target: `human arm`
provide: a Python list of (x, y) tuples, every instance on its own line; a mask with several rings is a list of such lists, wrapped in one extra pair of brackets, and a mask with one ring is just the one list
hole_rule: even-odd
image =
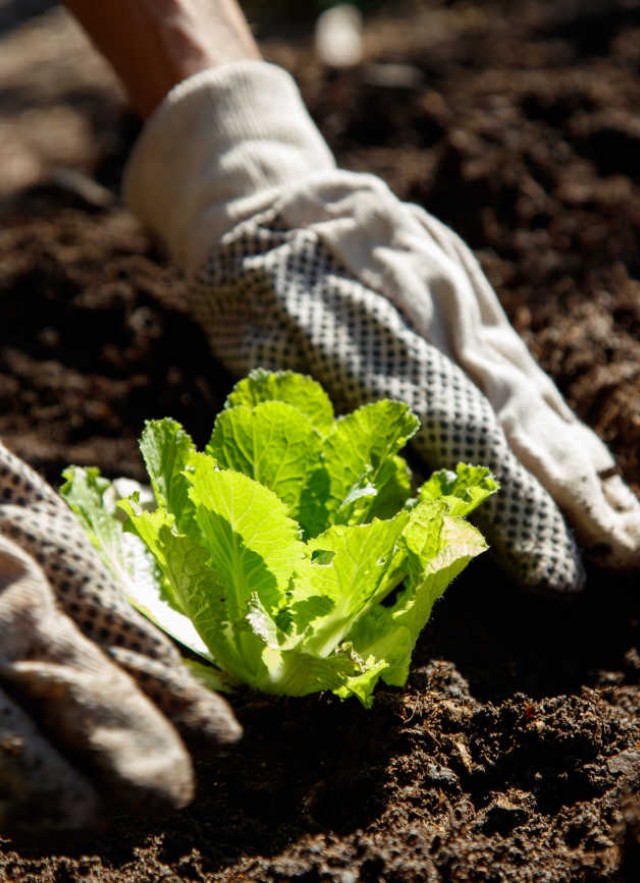
[(234, 0), (112, 0), (108, 3), (97, 3), (93, 0), (65, 0), (65, 4), (91, 37), (97, 48), (110, 62), (126, 89), (133, 108), (144, 118), (148, 117), (173, 87), (188, 77), (216, 66), (245, 59), (260, 59), (260, 53), (246, 21)]

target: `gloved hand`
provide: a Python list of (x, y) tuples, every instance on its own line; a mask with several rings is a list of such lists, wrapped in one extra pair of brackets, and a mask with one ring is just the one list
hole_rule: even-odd
[(234, 373), (243, 374), (255, 366), (309, 372), (325, 386), (334, 400), (349, 409), (364, 401), (387, 396), (405, 400), (423, 421), (413, 444), (428, 468), (454, 467), (458, 460), (487, 465), (501, 484), (501, 492), (480, 508), (477, 520), (503, 567), (516, 581), (539, 591), (573, 592), (583, 580), (581, 557), (574, 539), (602, 565), (627, 568), (640, 566), (640, 503), (615, 473), (613, 458), (595, 434), (576, 419), (549, 378), (536, 365), (510, 324), (472, 254), (452, 232), (417, 207), (401, 204), (382, 182), (370, 176), (340, 171), (304, 109), (294, 84), (283, 71), (263, 63), (243, 62), (195, 76), (176, 87), (147, 126), (130, 165), (127, 190), (132, 210), (164, 239), (192, 282), (192, 306), (219, 356)]
[(0, 444), (0, 830), (34, 834), (68, 833), (102, 824), (115, 808), (147, 815), (185, 806), (193, 798), (194, 780), (188, 747), (211, 749), (238, 739), (241, 730), (226, 702), (197, 683), (188, 672), (174, 646), (130, 606), (112, 576), (107, 573), (79, 523), (63, 501), (28, 467)]

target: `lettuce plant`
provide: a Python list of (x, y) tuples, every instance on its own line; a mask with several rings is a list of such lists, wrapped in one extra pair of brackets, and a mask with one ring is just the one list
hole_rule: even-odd
[(147, 423), (139, 443), (154, 495), (153, 506), (144, 505), (138, 492), (114, 503), (114, 487), (94, 469), (68, 468), (62, 493), (81, 519), (108, 565), (127, 587), (132, 600), (169, 632), (214, 663), (228, 683), (243, 683), (266, 692), (300, 696), (329, 689), (341, 697), (355, 696), (368, 707), (377, 681), (404, 686), (414, 646), (435, 602), (455, 576), (486, 547), (484, 538), (464, 517), (498, 487), (486, 468), (459, 464), (455, 472), (439, 470), (415, 492), (407, 462), (397, 454), (418, 429), (418, 421), (405, 404), (388, 400), (376, 401), (337, 419), (326, 393), (314, 380), (295, 373), (256, 371), (236, 385), (218, 417), (205, 450), (200, 453), (185, 430), (170, 418)]

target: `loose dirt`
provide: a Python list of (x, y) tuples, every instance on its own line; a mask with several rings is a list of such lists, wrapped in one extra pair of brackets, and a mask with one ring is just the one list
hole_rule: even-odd
[[(325, 696), (293, 701), (239, 695), (234, 702), (247, 736), (232, 754), (199, 764), (199, 793), (193, 806), (168, 822), (117, 817), (111, 829), (87, 843), (42, 850), (1, 840), (0, 879), (53, 881), (387, 881), (635, 881), (640, 879), (640, 679), (638, 578), (589, 570), (586, 592), (570, 605), (529, 597), (509, 586), (488, 560), (470, 568), (440, 602), (419, 644), (407, 690), (381, 690), (372, 711)], [(357, 72), (330, 76), (313, 61), (306, 23), (261, 25), (266, 53), (296, 74), (314, 116), (345, 167), (379, 173), (402, 198), (419, 202), (455, 228), (475, 249), (519, 333), (583, 419), (610, 445), (627, 480), (640, 491), (640, 6), (635, 0), (383, 3), (367, 18), (367, 64)], [(122, 167), (137, 130), (110, 75), (63, 14), (56, 10), (5, 32), (0, 48), (0, 437), (56, 484), (66, 463), (97, 464), (107, 473), (142, 478), (135, 440), (146, 417), (174, 415), (202, 442), (231, 381), (209, 352), (205, 338), (183, 310), (183, 283), (117, 197)]]

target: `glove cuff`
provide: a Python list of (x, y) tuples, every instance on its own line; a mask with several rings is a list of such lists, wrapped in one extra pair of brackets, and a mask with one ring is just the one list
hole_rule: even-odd
[(200, 73), (175, 86), (147, 123), (129, 161), (125, 181), (125, 200), (141, 221), (165, 241), (174, 260), (188, 273), (198, 266), (219, 236), (242, 219), (265, 208), (282, 185), (335, 167), (333, 156), (306, 110), (295, 82), (283, 69), (261, 61), (241, 61)]

